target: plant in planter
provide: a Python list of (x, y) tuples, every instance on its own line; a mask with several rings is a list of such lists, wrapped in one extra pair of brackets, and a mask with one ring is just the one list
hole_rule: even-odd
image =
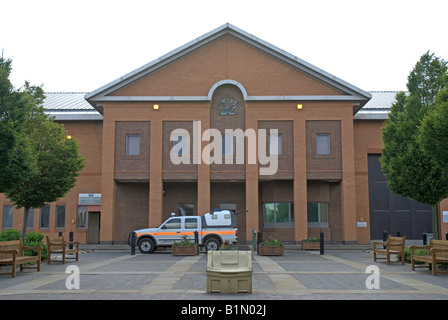
[(238, 247), (232, 244), (230, 241), (226, 240), (220, 247), (220, 250), (238, 250)]
[(173, 243), (172, 250), (172, 254), (173, 256), (180, 255), (197, 255), (198, 253), (198, 246), (196, 242), (192, 242), (187, 236), (182, 236), (181, 241), (177, 241)]
[(264, 242), (260, 243), (260, 244), (258, 248), (258, 254), (261, 255), (269, 256), (276, 255), (280, 255), (280, 256), (284, 254), (284, 248), (283, 243), (282, 243), (276, 239), (271, 237), (270, 237)]
[(310, 236), (302, 240), (302, 250), (320, 250), (320, 239), (321, 238), (317, 237)]

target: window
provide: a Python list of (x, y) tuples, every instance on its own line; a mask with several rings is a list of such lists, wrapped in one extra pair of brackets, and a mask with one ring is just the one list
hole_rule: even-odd
[(195, 218), (186, 218), (185, 221), (185, 229), (197, 229), (197, 219)]
[(2, 228), (5, 229), (11, 229), (13, 226), (13, 206), (11, 205), (6, 205), (4, 206), (3, 207), (3, 224)]
[(178, 204), (178, 215), (185, 216), (190, 216), (194, 215), (194, 204)]
[(39, 227), (42, 229), (48, 229), (50, 224), (50, 206), (48, 205), (44, 205), (40, 210)]
[(140, 135), (126, 135), (126, 155), (140, 155)]
[(283, 134), (279, 133), (277, 134), (269, 134), (268, 146), (270, 155), (282, 155), (283, 153)]
[(222, 155), (232, 156), (235, 155), (235, 140), (236, 140), (234, 135), (226, 134), (225, 133), (222, 137)]
[(189, 135), (175, 135), (174, 138), (175, 139), (173, 142), (173, 147), (176, 146), (176, 148), (178, 156), (182, 156), (189, 155)]
[(65, 228), (66, 210), (66, 209), (65, 205), (57, 205), (56, 208), (56, 228)]
[(330, 134), (316, 134), (316, 155), (330, 155), (331, 151), (330, 144)]
[(82, 229), (87, 227), (87, 206), (78, 206), (77, 212), (76, 223), (76, 227)]
[(307, 207), (308, 222), (308, 226), (328, 227), (328, 204), (325, 202), (308, 202)]
[(229, 211), (234, 213), (235, 215), (237, 207), (236, 204), (232, 203), (221, 203), (220, 205), (220, 209), (225, 210), (229, 210)]
[(34, 227), (34, 208), (29, 208), (29, 210), (27, 222), (26, 228), (29, 229), (33, 229)]
[(181, 227), (181, 219), (177, 218), (173, 219), (172, 219), (166, 222), (162, 228), (163, 229), (180, 229)]
[(270, 226), (293, 225), (294, 221), (294, 206), (292, 202), (279, 202), (275, 203), (264, 203), (264, 220), (265, 226)]

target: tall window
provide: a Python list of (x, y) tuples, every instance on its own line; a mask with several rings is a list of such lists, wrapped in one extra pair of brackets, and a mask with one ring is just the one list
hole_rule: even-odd
[(76, 227), (82, 229), (87, 227), (87, 206), (78, 206), (77, 212), (76, 223)]
[(292, 202), (278, 202), (274, 203), (264, 203), (264, 220), (265, 226), (282, 226), (293, 225), (294, 221), (294, 206)]
[(222, 137), (222, 155), (235, 155), (235, 141), (236, 139), (234, 135), (226, 134), (225, 133)]
[(174, 136), (175, 140), (173, 142), (173, 147), (176, 146), (176, 148), (178, 156), (182, 156), (189, 155), (189, 135), (183, 135), (179, 134), (181, 135), (176, 135)]
[(324, 202), (308, 202), (307, 207), (308, 221), (308, 225), (311, 226), (328, 227), (328, 203)]
[(30, 208), (29, 210), (27, 222), (26, 228), (30, 229), (34, 228), (34, 208)]
[(268, 146), (270, 155), (282, 155), (283, 153), (283, 134), (279, 133), (277, 134), (269, 134)]
[(330, 134), (316, 134), (316, 155), (330, 155), (331, 151), (330, 144)]
[(140, 155), (140, 135), (136, 134), (131, 134), (133, 135), (126, 135), (126, 155)]
[(3, 208), (3, 223), (2, 228), (5, 229), (11, 229), (13, 226), (13, 206), (11, 205), (4, 205)]
[(48, 229), (50, 225), (50, 207), (49, 205), (45, 205), (40, 209), (40, 213), (39, 224), (40, 229)]
[(66, 209), (65, 205), (57, 205), (56, 208), (56, 224), (55, 222), (56, 228), (65, 228), (66, 213)]
[(190, 216), (195, 215), (194, 212), (194, 204), (189, 203), (184, 203), (182, 204), (178, 204), (178, 215), (185, 216)]

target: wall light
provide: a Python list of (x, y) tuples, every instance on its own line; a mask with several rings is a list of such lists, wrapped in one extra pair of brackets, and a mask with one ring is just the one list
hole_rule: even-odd
[(302, 104), (297, 104), (297, 109), (300, 110), (304, 107), (303, 106)]
[(66, 137), (68, 140), (72, 139), (72, 136), (68, 135)]
[(158, 110), (159, 109), (159, 105), (153, 105), (154, 110)]

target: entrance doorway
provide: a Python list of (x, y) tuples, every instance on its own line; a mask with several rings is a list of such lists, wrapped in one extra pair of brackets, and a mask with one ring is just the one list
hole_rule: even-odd
[(100, 241), (100, 212), (89, 212), (88, 215), (88, 243), (91, 244), (98, 244)]

